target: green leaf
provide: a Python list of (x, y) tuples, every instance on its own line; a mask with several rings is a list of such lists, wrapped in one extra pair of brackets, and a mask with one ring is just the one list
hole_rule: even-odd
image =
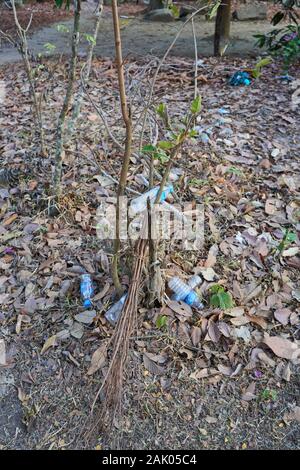
[(93, 36), (89, 34), (85, 34), (85, 38), (90, 44), (95, 45), (96, 45), (96, 41), (94, 37)]
[(219, 308), (223, 310), (229, 309), (233, 307), (234, 303), (232, 297), (230, 293), (225, 291), (224, 287), (220, 286), (216, 284), (211, 287), (210, 290), (213, 294), (210, 298), (210, 305), (213, 307)]
[(156, 323), (156, 327), (160, 329), (166, 326), (167, 322), (167, 316), (165, 315), (159, 315), (157, 318)]
[(169, 4), (169, 9), (172, 11), (173, 15), (175, 18), (179, 18), (180, 12), (177, 6), (173, 4), (171, 4), (170, 6)]
[(168, 155), (162, 150), (157, 151), (159, 152), (154, 153), (154, 158), (160, 160), (163, 164), (167, 162), (168, 160), (169, 162), (169, 155)]
[(216, 3), (210, 11), (208, 15), (209, 19), (212, 19), (215, 15), (216, 14), (218, 9), (221, 4), (221, 0), (219, 1), (216, 2)]
[(166, 105), (164, 103), (160, 103), (157, 107), (156, 110), (157, 114), (162, 118), (164, 118), (164, 117), (166, 113)]
[(224, 292), (224, 288), (221, 286), (217, 284), (215, 284), (211, 286), (209, 290), (214, 294), (215, 293)]
[(68, 27), (63, 24), (60, 24), (56, 26), (57, 31), (60, 32), (65, 33), (69, 33), (69, 31), (70, 31)]
[(46, 43), (42, 46), (46, 49), (47, 49), (47, 51), (51, 52), (55, 50), (56, 49), (56, 45), (55, 45), (51, 43)]
[(162, 141), (158, 142), (158, 147), (162, 149), (169, 150), (167, 149), (172, 149), (174, 147), (174, 143), (167, 141)]
[(198, 114), (200, 112), (201, 108), (202, 100), (200, 95), (193, 100), (191, 107), (191, 112), (194, 114)]
[(197, 137), (198, 135), (198, 131), (197, 131), (193, 129), (189, 132), (189, 137)]
[(143, 146), (142, 151), (146, 153), (150, 153), (157, 152), (157, 147), (150, 144)]

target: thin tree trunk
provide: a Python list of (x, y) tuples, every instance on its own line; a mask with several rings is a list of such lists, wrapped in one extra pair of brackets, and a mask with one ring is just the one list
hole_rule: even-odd
[(68, 112), (73, 92), (76, 71), (79, 36), (79, 31), (81, 7), (81, 0), (75, 0), (74, 21), (72, 43), (72, 51), (67, 89), (64, 101), (58, 120), (56, 132), (56, 141), (55, 164), (53, 181), (54, 187), (54, 199), (57, 200), (61, 193), (62, 164), (62, 157), (64, 142), (64, 128), (66, 116)]
[(131, 154), (132, 138), (132, 123), (130, 109), (127, 103), (124, 75), (120, 30), (118, 11), (118, 5), (117, 0), (112, 0), (112, 9), (114, 29), (117, 68), (118, 76), (119, 91), (122, 115), (126, 130), (125, 146), (122, 166), (117, 195), (116, 220), (116, 231), (114, 243), (114, 255), (112, 265), (112, 274), (113, 280), (118, 296), (121, 296), (123, 292), (119, 278), (118, 271), (120, 244), (120, 198), (124, 195), (127, 181), (129, 163)]
[(31, 95), (33, 102), (33, 111), (36, 128), (38, 129), (38, 135), (40, 143), (40, 150), (42, 155), (45, 156), (46, 154), (46, 150), (44, 140), (43, 122), (42, 118), (41, 107), (41, 99), (39, 99), (37, 95), (33, 78), (32, 68), (29, 59), (27, 38), (26, 34), (31, 26), (32, 16), (25, 30), (20, 24), (18, 18), (16, 9), (15, 0), (11, 0), (11, 3), (13, 11), (14, 19), (20, 41), (18, 48), (23, 60), (24, 66), (28, 81)]
[(218, 7), (215, 25), (214, 48), (214, 56), (222, 56), (225, 52), (229, 42), (230, 34), (231, 10), (231, 0), (222, 0), (222, 4)]
[(84, 94), (84, 88), (88, 81), (90, 74), (92, 63), (94, 49), (96, 45), (101, 19), (103, 9), (102, 6), (102, 1), (100, 0), (96, 9), (95, 13), (97, 16), (95, 20), (94, 29), (88, 52), (87, 60), (85, 65), (85, 69), (80, 88), (74, 104), (72, 117), (70, 120), (68, 128), (71, 137), (72, 134), (76, 125), (77, 120), (79, 115), (82, 103)]

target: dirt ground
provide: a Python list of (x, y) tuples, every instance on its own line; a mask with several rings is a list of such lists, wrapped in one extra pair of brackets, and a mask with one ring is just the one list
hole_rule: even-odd
[[(214, 269), (231, 290), (239, 279), (242, 289), (252, 279), (262, 277), (263, 291), (245, 307), (251, 311), (262, 306), (265, 317), (258, 317), (261, 326), (245, 324), (251, 334), (251, 342), (223, 337), (220, 342), (204, 336), (196, 348), (190, 338), (190, 329), (202, 324), (201, 315), (195, 314), (189, 323), (170, 318), (170, 329), (162, 331), (157, 328), (152, 311), (140, 310), (138, 330), (133, 338), (131, 362), (127, 374), (123, 418), (109, 434), (97, 429), (88, 440), (85, 432), (96, 417), (90, 414), (91, 406), (106, 371), (106, 367), (91, 376), (87, 374), (94, 350), (111, 335), (112, 329), (102, 317), (114, 291), (106, 265), (109, 253), (81, 217), (94, 211), (103, 194), (114, 194), (113, 190), (102, 188), (92, 177), (102, 178), (97, 165), (118, 177), (118, 153), (107, 140), (89, 102), (85, 101), (80, 128), (81, 142), (75, 153), (68, 151), (64, 163), (65, 174), (64, 195), (74, 199), (76, 210), (54, 222), (48, 218), (42, 204), (49, 191), (51, 169), (49, 160), (40, 158), (31, 135), (32, 129), (23, 69), (17, 64), (0, 69), (8, 88), (6, 107), (2, 108), (1, 149), (1, 167), (30, 168), (29, 180), (25, 173), (19, 186), (1, 190), (2, 232), (14, 235), (1, 245), (1, 284), (0, 339), (6, 343), (6, 364), (0, 370), (0, 444), (2, 449), (115, 449), (296, 449), (299, 441), (299, 423), (293, 414), (299, 405), (299, 364), (276, 358), (262, 343), (263, 331), (291, 336), (297, 343), (299, 336), (299, 302), (289, 297), (290, 287), (284, 284), (282, 294), (270, 282), (271, 271), (259, 264), (260, 270), (251, 262), (251, 250), (244, 261), (242, 254), (220, 254)], [(164, 260), (164, 273), (175, 267), (185, 270), (204, 263), (217, 229), (224, 241), (233, 239), (245, 227), (256, 227), (257, 232), (271, 226), (277, 232), (283, 219), (263, 213), (264, 202), (252, 216), (240, 211), (240, 222), (229, 216), (237, 200), (259, 200), (279, 194), (289, 214), (297, 200), (299, 164), (299, 112), (290, 108), (292, 90), (277, 79), (275, 63), (253, 87), (247, 89), (228, 87), (225, 75), (250, 61), (221, 62), (207, 58), (199, 85), (204, 99), (201, 126), (213, 127), (213, 137), (205, 147), (198, 142), (187, 148), (178, 165), (185, 169), (188, 181), (203, 182), (200, 186), (191, 188), (204, 199), (207, 209), (217, 212), (203, 249), (185, 258), (172, 250)], [(171, 116), (183, 110), (193, 93), (193, 61), (171, 58), (160, 74), (157, 95), (169, 101)], [(119, 133), (119, 121), (114, 123), (116, 111), (111, 109), (116, 98), (116, 73), (111, 60), (94, 62), (92, 84), (96, 102), (100, 99), (114, 130)], [(94, 325), (82, 325), (80, 337), (73, 331), (74, 315), (81, 311), (78, 278), (83, 266), (93, 274), (97, 292), (103, 291), (103, 298), (95, 303), (97, 315)], [(62, 61), (56, 68), (57, 79), (48, 84), (47, 140), (51, 146), (55, 120), (65, 67)], [(283, 301), (293, 312), (293, 324), (283, 326), (274, 320), (273, 311)], [(296, 286), (299, 281), (299, 266), (295, 257), (284, 263), (284, 277)], [(164, 361), (162, 375), (155, 375), (144, 366), (143, 357), (145, 352)], [(257, 348), (264, 348), (265, 362), (251, 360)], [(221, 124), (212, 124), (221, 119), (217, 109), (225, 106), (228, 113)], [(219, 176), (221, 167), (235, 172), (224, 180)], [(127, 67), (140, 73), (145, 64), (127, 63)], [(38, 304), (24, 303), (33, 288)], [(43, 345), (56, 334), (57, 338), (46, 352), (42, 352)], [(265, 266), (282, 269), (271, 255)], [(60, 297), (61, 285), (66, 282), (71, 292)], [(237, 305), (243, 304), (238, 290), (233, 290)], [(189, 185), (177, 192), (190, 198)], [(223, 315), (223, 325), (235, 330), (227, 317)], [(260, 166), (270, 160), (271, 151), (275, 156), (272, 165)], [(172, 92), (166, 94), (166, 80), (172, 84)], [(139, 186), (131, 174), (130, 181), (137, 190)], [(266, 298), (274, 307), (263, 307)], [(274, 144), (281, 150), (273, 153)], [(122, 282), (129, 283), (126, 273)], [(106, 85), (105, 98), (101, 90)]]
[[(161, 23), (146, 21), (142, 18), (145, 10), (145, 5), (139, 5), (125, 4), (120, 7), (122, 39), (124, 54), (142, 58), (149, 54), (159, 56), (163, 55), (175, 35), (182, 26), (183, 22), (179, 20), (172, 23)], [(29, 42), (30, 48), (34, 55), (41, 54), (45, 55), (54, 54), (68, 54), (70, 37), (72, 29), (72, 19), (66, 20), (61, 19), (58, 24), (63, 24), (70, 32), (57, 32), (57, 24), (43, 27), (32, 33)], [(255, 41), (253, 34), (268, 32), (271, 28), (270, 21), (254, 21), (248, 22), (232, 21), (231, 40), (227, 55), (243, 56), (248, 55), (256, 56), (259, 50), (254, 47)], [(97, 57), (110, 57), (114, 56), (113, 30), (111, 12), (109, 7), (104, 7), (103, 17), (95, 51)], [(213, 51), (213, 43), (214, 21), (206, 21), (202, 15), (195, 20), (195, 27), (199, 56), (210, 56)], [(194, 57), (194, 48), (191, 24), (188, 24), (182, 32), (177, 42), (172, 50), (171, 55), (186, 57)], [(81, 24), (82, 35), (80, 45), (80, 54), (85, 55), (88, 44), (83, 34), (92, 34), (94, 19), (93, 11), (95, 7), (93, 2), (84, 2)], [(12, 63), (19, 60), (19, 56), (16, 50), (7, 46), (3, 42), (0, 48), (0, 64)], [(49, 52), (45, 47), (46, 43), (55, 45), (54, 51)]]

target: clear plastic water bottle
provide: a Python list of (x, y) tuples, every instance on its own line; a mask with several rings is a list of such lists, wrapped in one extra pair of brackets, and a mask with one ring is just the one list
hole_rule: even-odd
[(194, 286), (195, 287), (201, 282), (201, 278), (198, 276), (194, 276), (190, 279), (191, 285), (187, 284), (178, 277), (174, 277), (168, 281), (169, 288), (174, 292), (174, 296), (172, 296), (172, 299), (177, 301), (182, 300), (189, 305), (198, 308), (203, 308), (203, 304), (201, 303), (197, 294), (194, 290)]
[(198, 275), (193, 275), (188, 281), (188, 285), (193, 289), (194, 289), (202, 283), (202, 278)]
[(119, 318), (123, 308), (125, 301), (127, 297), (127, 294), (124, 294), (117, 303), (114, 304), (104, 315), (107, 320), (113, 325), (115, 325), (117, 322)]
[[(149, 197), (151, 205), (153, 204), (157, 195), (159, 191), (159, 186), (157, 186), (148, 191), (140, 196), (132, 200), (130, 206), (130, 211), (132, 215), (140, 213), (144, 211), (147, 207), (147, 201)], [(160, 200), (160, 202), (164, 202), (168, 195), (174, 191), (173, 185), (169, 185), (164, 187)]]
[(80, 290), (81, 296), (83, 300), (83, 305), (86, 309), (87, 308), (91, 307), (92, 305), (91, 297), (93, 296), (93, 292), (94, 292), (92, 280), (90, 275), (88, 274), (83, 274), (82, 276), (81, 274)]

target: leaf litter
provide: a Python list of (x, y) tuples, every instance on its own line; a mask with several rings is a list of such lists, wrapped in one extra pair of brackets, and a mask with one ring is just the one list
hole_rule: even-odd
[[(205, 305), (204, 311), (195, 312), (185, 304), (168, 300), (162, 308), (143, 309), (134, 346), (134, 357), (142, 374), (128, 381), (147, 388), (151, 381), (166, 390), (177, 386), (179, 372), (186, 382), (186, 387), (209, 387), (221, 397), (225, 389), (238, 391), (236, 398), (241, 404), (257, 402), (264, 376), (280, 389), (297, 374), (299, 359), (299, 210), (299, 127), (299, 111), (290, 108), (290, 90), (275, 80), (272, 70), (248, 90), (229, 88), (224, 77), (234, 68), (227, 58), (222, 65), (213, 59), (207, 59), (206, 80), (201, 86), (203, 109), (200, 126), (210, 133), (209, 143), (203, 144), (196, 139), (185, 147), (177, 164), (182, 174), (175, 183), (176, 193), (182, 203), (194, 199), (205, 204), (206, 235), (204, 245), (198, 252), (183, 252), (174, 243), (167, 248), (161, 267), (166, 278), (176, 274), (184, 279), (197, 272), (204, 280), (198, 291)], [(18, 64), (2, 69), (0, 78), (5, 80), (8, 90), (2, 115), (1, 163), (19, 171), (19, 181), (0, 191), (1, 226), (0, 231), (1, 302), (0, 330), (8, 345), (7, 360), (18, 370), (17, 354), (24, 356), (27, 372), (35, 378), (42, 374), (50, 390), (74, 388), (81, 380), (83, 394), (97, 389), (90, 378), (104, 376), (107, 356), (105, 341), (111, 336), (112, 328), (102, 316), (112, 301), (113, 289), (109, 271), (110, 248), (95, 236), (96, 207), (115, 196), (116, 186), (99, 173), (99, 167), (116, 180), (119, 172), (118, 152), (109, 140), (88, 100), (84, 101), (76, 144), (67, 145), (64, 163), (64, 216), (56, 220), (48, 218), (46, 208), (50, 185), (51, 161), (39, 157), (35, 141), (30, 139), (30, 114), (22, 69)], [(173, 58), (162, 69), (155, 89), (158, 99), (169, 100), (170, 115), (176, 116), (183, 100), (189, 101), (192, 94), (192, 63)], [(110, 58), (94, 61), (89, 93), (103, 106), (112, 131), (122, 140), (118, 112), (111, 113), (116, 91), (116, 71)], [(57, 79), (48, 85), (48, 110), (45, 120), (49, 145), (66, 73), (62, 61), (53, 73)], [(79, 297), (79, 274), (91, 272), (96, 288), (93, 311), (83, 311)], [(210, 287), (217, 283), (231, 293), (235, 306), (226, 310), (209, 307)], [(140, 178), (134, 178), (137, 163), (133, 157), (129, 180), (130, 188), (138, 192), (144, 191)], [(125, 65), (133, 77), (145, 64), (133, 61)], [(172, 102), (165, 91), (165, 82), (172, 77)], [(284, 242), (287, 228), (297, 235), (289, 245)], [(146, 166), (141, 160), (138, 173), (147, 178)], [(228, 110), (226, 117), (220, 117), (217, 111), (224, 104)], [(157, 317), (166, 315), (166, 324), (157, 328)], [(50, 402), (46, 395), (36, 399), (35, 405)], [(74, 418), (85, 414), (79, 407), (74, 407)], [(128, 285), (130, 272), (123, 274), (122, 283)], [(36, 361), (36, 350), (41, 354), (42, 363)], [(155, 398), (147, 391), (149, 406)], [(101, 87), (105, 83), (107, 95), (102, 96)], [(18, 352), (9, 349), (15, 340)], [(41, 85), (47, 80), (47, 73), (41, 76)], [(46, 436), (40, 448), (49, 446)], [(206, 421), (213, 426), (216, 417)], [(51, 71), (52, 64), (50, 60), (46, 65)], [(25, 396), (32, 397), (26, 388)]]

